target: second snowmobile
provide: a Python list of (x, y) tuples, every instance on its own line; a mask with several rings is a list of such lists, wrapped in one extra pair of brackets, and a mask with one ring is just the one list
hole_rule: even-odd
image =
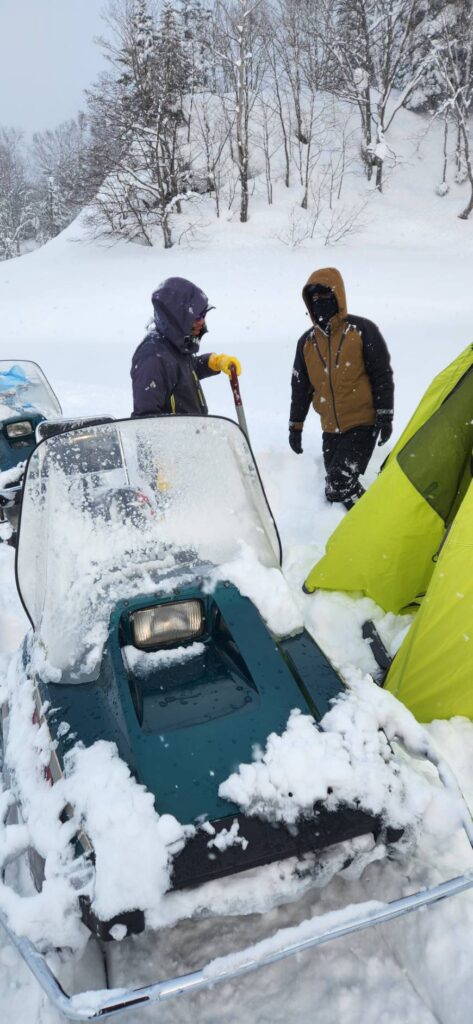
[(41, 369), (35, 362), (14, 360), (0, 360), (0, 515), (3, 521), (7, 521), (15, 530), (17, 522), (23, 475), (25, 463), (36, 444), (35, 432), (38, 425), (47, 418), (61, 414), (61, 407), (57, 398)]

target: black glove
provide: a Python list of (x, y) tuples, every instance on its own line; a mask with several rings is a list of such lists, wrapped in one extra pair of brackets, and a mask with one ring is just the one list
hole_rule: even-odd
[(383, 446), (391, 437), (393, 429), (393, 419), (391, 413), (377, 413), (374, 429), (375, 433), (379, 435), (378, 446)]
[(289, 430), (289, 444), (294, 453), (299, 454), (303, 453), (302, 444), (302, 430), (297, 428), (291, 427)]

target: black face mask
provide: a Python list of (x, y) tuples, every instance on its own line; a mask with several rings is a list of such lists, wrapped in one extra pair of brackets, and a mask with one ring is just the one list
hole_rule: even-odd
[(198, 353), (200, 346), (200, 338), (190, 335), (184, 339), (184, 351), (190, 354), (194, 354)]
[(198, 334), (199, 335), (190, 335), (186, 337), (184, 343), (185, 351), (191, 354), (196, 354), (199, 350), (200, 346), (200, 342), (205, 334), (209, 331), (204, 321), (202, 328)]
[(338, 304), (335, 296), (332, 291), (330, 294), (322, 296), (314, 296), (311, 303), (311, 310), (313, 321), (325, 331), (331, 318), (337, 314), (339, 310)]

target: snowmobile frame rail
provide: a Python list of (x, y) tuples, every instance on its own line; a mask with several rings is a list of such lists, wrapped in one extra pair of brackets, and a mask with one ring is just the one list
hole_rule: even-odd
[[(9, 925), (5, 915), (0, 910), (0, 924), (57, 1010), (68, 1019), (74, 1021), (97, 1021), (135, 1009), (162, 1003), (182, 995), (209, 988), (221, 982), (227, 982), (288, 957), (376, 925), (385, 923), (473, 888), (473, 870), (433, 886), (387, 903), (372, 901), (349, 905), (341, 909), (308, 919), (298, 925), (281, 929), (273, 935), (241, 950), (215, 959), (198, 971), (138, 988), (93, 991), (67, 996), (47, 962), (45, 955), (41, 954), (28, 939), (17, 936)], [(454, 776), (429, 745), (429, 749), (422, 752), (412, 751), (417, 757), (422, 756), (436, 767), (442, 783), (456, 795), (462, 807), (462, 825), (473, 851), (473, 819)]]

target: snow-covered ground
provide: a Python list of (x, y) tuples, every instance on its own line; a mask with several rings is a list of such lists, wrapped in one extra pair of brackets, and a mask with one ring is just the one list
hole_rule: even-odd
[[(297, 458), (286, 444), (291, 368), (297, 338), (308, 326), (300, 293), (308, 275), (319, 266), (336, 265), (345, 277), (349, 310), (377, 321), (391, 350), (396, 383), (395, 436), (399, 434), (431, 377), (473, 340), (472, 278), (473, 274), (473, 224), (455, 218), (464, 201), (458, 191), (442, 199), (435, 196), (439, 141), (429, 136), (418, 154), (414, 139), (388, 184), (385, 197), (372, 197), (363, 231), (333, 249), (307, 243), (292, 250), (279, 241), (278, 213), (256, 203), (246, 228), (229, 219), (206, 227), (205, 238), (188, 248), (146, 249), (120, 243), (111, 247), (83, 241), (78, 223), (39, 251), (0, 266), (0, 304), (4, 344), (1, 358), (32, 359), (41, 364), (67, 414), (106, 412), (126, 417), (132, 408), (128, 365), (151, 313), (150, 294), (161, 279), (172, 274), (189, 277), (205, 290), (216, 309), (208, 317), (209, 332), (203, 348), (237, 355), (244, 365), (241, 386), (253, 448), (281, 535), (286, 575), (301, 613), (335, 665), (349, 673), (353, 665), (366, 672), (374, 666), (359, 637), (359, 625), (369, 613), (380, 619), (384, 637), (394, 645), (402, 628), (394, 616), (384, 616), (367, 600), (357, 603), (344, 595), (301, 596), (300, 585), (343, 513), (325, 504), (319, 428), (315, 415), (310, 412), (304, 433), (304, 454)], [(473, 992), (473, 896), (467, 894), (425, 911), (263, 970), (239, 982), (153, 1010), (124, 1016), (125, 1024), (141, 1020), (275, 1024), (285, 1021), (356, 1024), (451, 1024), (470, 1021)], [(302, 892), (296, 901), (260, 914), (181, 921), (174, 929), (115, 944), (109, 955), (111, 984), (139, 984), (197, 969), (205, 960), (243, 946), (312, 915), (364, 899), (392, 899), (472, 867), (473, 856), (462, 836), (447, 834), (424, 834), (414, 856), (396, 863), (371, 863), (359, 880), (337, 877), (325, 889)], [(57, 1024), (58, 1018), (5, 938), (0, 933), (0, 1020), (25, 1024)], [(459, 719), (430, 725), (428, 733), (456, 773), (473, 808), (473, 723)], [(5, 663), (27, 626), (15, 591), (12, 549), (0, 545), (0, 648)], [(235, 417), (228, 381), (223, 375), (204, 384), (211, 412)], [(93, 987), (95, 960), (92, 942), (83, 960), (68, 965), (63, 979), (78, 988)], [(271, 871), (266, 878), (266, 892), (285, 887), (283, 872)], [(419, 129), (419, 120), (406, 113), (400, 123), (404, 136)], [(378, 448), (366, 477), (370, 482), (386, 453)]]

